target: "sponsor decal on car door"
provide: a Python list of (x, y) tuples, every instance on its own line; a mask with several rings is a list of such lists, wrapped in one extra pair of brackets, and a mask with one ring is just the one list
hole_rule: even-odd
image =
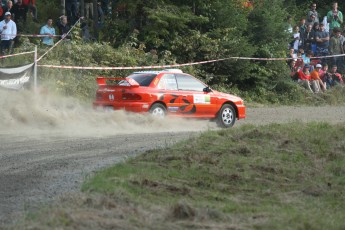
[(190, 75), (176, 74), (177, 83), (178, 83), (179, 92), (181, 96), (181, 113), (186, 114), (192, 114), (196, 113), (202, 116), (209, 114), (214, 114), (214, 109), (216, 101), (216, 98), (212, 97), (214, 93), (210, 92), (205, 92), (203, 91), (206, 86), (198, 80), (191, 76)]

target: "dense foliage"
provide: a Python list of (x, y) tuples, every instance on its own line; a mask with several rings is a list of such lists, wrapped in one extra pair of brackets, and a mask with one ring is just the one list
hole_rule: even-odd
[[(112, 13), (108, 15), (104, 24), (99, 30), (98, 42), (85, 43), (79, 35), (80, 29), (74, 30), (74, 38), (71, 43), (60, 45), (42, 59), (39, 64), (55, 64), (89, 66), (132, 66), (183, 63), (234, 57), (259, 57), (266, 58), (286, 56), (289, 35), (286, 31), (287, 25), (286, 19), (288, 15), (292, 15), (296, 21), (307, 12), (310, 2), (290, 0), (283, 1), (277, 0), (263, 0), (253, 1), (253, 6), (247, 7), (246, 0), (186, 0), (182, 1), (156, 0), (147, 1), (131, 0), (119, 0), (112, 3)], [(287, 103), (291, 100), (300, 100), (306, 97), (304, 90), (291, 83), (288, 66), (285, 61), (258, 61), (231, 59), (223, 61), (183, 68), (188, 72), (197, 76), (215, 88), (239, 94), (249, 101), (259, 101)], [(76, 82), (83, 87), (75, 93), (80, 97), (92, 98), (95, 85), (91, 83), (96, 75), (120, 75), (126, 73), (110, 71), (70, 71), (42, 68), (38, 68), (42, 80), (47, 79), (63, 84), (62, 90), (69, 93), (74, 92), (71, 88), (75, 88)], [(39, 3), (40, 20), (43, 26), (45, 16), (59, 16), (59, 3), (45, 0)], [(40, 43), (37, 38), (20, 39), (20, 50), (32, 50), (33, 46)], [(41, 25), (30, 23), (25, 29), (27, 33), (38, 32)], [(330, 1), (315, 1), (320, 5), (320, 12), (330, 8)], [(39, 47), (40, 54), (46, 51), (43, 47)], [(52, 11), (47, 9), (57, 9)]]

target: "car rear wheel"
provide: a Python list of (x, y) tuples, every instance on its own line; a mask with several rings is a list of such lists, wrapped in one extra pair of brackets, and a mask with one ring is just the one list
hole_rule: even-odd
[(216, 121), (218, 126), (224, 128), (228, 128), (233, 126), (235, 122), (236, 118), (236, 112), (233, 106), (228, 104), (226, 104), (222, 106), (218, 114), (217, 119)]
[(164, 118), (166, 115), (167, 111), (164, 105), (160, 104), (161, 103), (158, 103), (154, 104), (151, 108), (149, 112), (154, 116), (157, 117)]

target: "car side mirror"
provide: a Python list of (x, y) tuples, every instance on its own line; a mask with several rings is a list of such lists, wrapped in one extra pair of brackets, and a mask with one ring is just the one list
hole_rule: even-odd
[(212, 91), (208, 86), (204, 88), (203, 87), (203, 92), (204, 92), (208, 93)]

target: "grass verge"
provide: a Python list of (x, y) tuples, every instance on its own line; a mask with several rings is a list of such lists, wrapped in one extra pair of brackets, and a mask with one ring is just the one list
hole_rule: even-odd
[(142, 155), (102, 171), (86, 181), (82, 188), (83, 193), (68, 198), (56, 206), (47, 208), (28, 218), (20, 227), (38, 229), (208, 229), (344, 229), (345, 197), (345, 125), (330, 125), (326, 123), (290, 123), (288, 124), (276, 124), (259, 127), (249, 125), (231, 129), (207, 132), (194, 139), (188, 140), (166, 149), (150, 151)]

